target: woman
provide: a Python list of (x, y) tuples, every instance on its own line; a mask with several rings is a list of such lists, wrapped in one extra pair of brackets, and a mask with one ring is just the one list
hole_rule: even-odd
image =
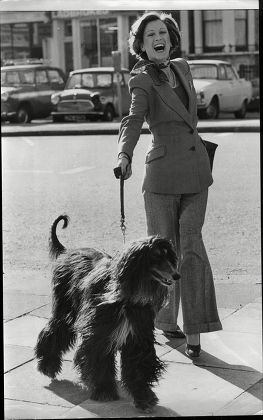
[(180, 34), (177, 23), (171, 16), (164, 13), (150, 12), (143, 15), (132, 26), (129, 41), (130, 50), (139, 60), (132, 70), (129, 87), (132, 99), (129, 115), (122, 119), (119, 136), (118, 151), (118, 165), (121, 169), (124, 179), (128, 179), (132, 173), (131, 167), (133, 152), (139, 138), (142, 125), (145, 118), (153, 137), (145, 161), (145, 170), (142, 189), (144, 198), (148, 235), (159, 234), (172, 240), (175, 244), (180, 262), (181, 279), (170, 293), (169, 304), (159, 312), (156, 318), (156, 327), (162, 330), (171, 337), (183, 336), (178, 329), (177, 320), (180, 296), (182, 305), (183, 323), (183, 330), (186, 335), (186, 354), (190, 357), (198, 357), (200, 353), (200, 333), (215, 331), (222, 329), (217, 310), (212, 272), (203, 242), (201, 232), (204, 221), (207, 202), (208, 188), (213, 182), (207, 151), (196, 129), (197, 117), (196, 96), (188, 63), (181, 58), (170, 61), (171, 54), (180, 44)]

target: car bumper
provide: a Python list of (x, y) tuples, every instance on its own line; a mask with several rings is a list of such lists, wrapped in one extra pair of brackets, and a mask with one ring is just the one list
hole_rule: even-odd
[(102, 115), (104, 114), (103, 111), (90, 111), (86, 112), (82, 111), (76, 112), (77, 111), (68, 112), (62, 111), (64, 112), (53, 111), (55, 112), (51, 112), (51, 116), (59, 116), (76, 115), (85, 115), (89, 116), (96, 115)]
[(83, 121), (90, 118), (95, 117), (101, 117), (104, 115), (102, 111), (96, 111), (82, 112), (84, 111), (78, 112), (66, 112), (62, 111), (64, 112), (52, 112), (51, 115), (53, 119), (53, 120), (58, 119), (60, 118), (61, 120), (70, 121)]
[(205, 110), (206, 109), (208, 105), (204, 103), (197, 103), (197, 109), (200, 110)]
[(8, 121), (14, 117), (15, 117), (16, 113), (17, 112), (10, 112), (2, 111), (1, 114), (1, 121)]

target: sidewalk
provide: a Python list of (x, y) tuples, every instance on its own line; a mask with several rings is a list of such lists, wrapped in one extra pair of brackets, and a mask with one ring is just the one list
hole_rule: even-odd
[[(167, 370), (156, 389), (159, 403), (152, 417), (253, 415), (262, 413), (262, 383), (261, 296), (252, 302), (239, 307), (218, 307), (223, 326), (223, 331), (202, 334), (202, 351), (200, 357), (194, 362), (184, 355), (184, 340), (168, 340), (157, 329), (157, 340), (160, 345), (155, 345), (158, 356), (167, 362)], [(50, 313), (50, 284), (49, 273), (25, 270), (24, 272), (10, 272), (6, 275), (4, 283), (4, 310), (5, 318), (4, 331), (5, 353), (5, 418), (47, 419), (64, 418), (92, 418), (99, 417), (116, 418), (143, 417), (141, 413), (137, 412), (129, 396), (120, 388), (120, 401), (100, 403), (87, 399), (87, 395), (72, 364), (73, 352), (66, 353), (62, 373), (53, 381), (37, 372), (33, 350), (38, 334), (46, 323)], [(179, 325), (182, 325), (180, 313)]]
[[(167, 362), (167, 370), (155, 390), (160, 401), (153, 414), (144, 417), (229, 416), (262, 415), (262, 317), (261, 278), (248, 275), (245, 287), (233, 288), (234, 280), (215, 282), (219, 313), (223, 326), (223, 331), (202, 334), (201, 341), (202, 351), (200, 357), (194, 362), (184, 355), (184, 340), (170, 340), (164, 337), (160, 331), (156, 331), (157, 342), (156, 351), (160, 358)], [(14, 269), (6, 271), (4, 275), (4, 338), (5, 350), (4, 355), (5, 419), (109, 418), (135, 418), (144, 416), (135, 409), (130, 397), (120, 388), (120, 401), (100, 403), (87, 399), (87, 394), (72, 363), (74, 351), (68, 352), (65, 357), (62, 373), (53, 381), (37, 372), (33, 351), (40, 330), (46, 325), (51, 309), (50, 273), (48, 269), (42, 270), (15, 269), (14, 261)], [(11, 125), (2, 125), (2, 137), (9, 136), (95, 134), (101, 133), (114, 134), (118, 132), (119, 123), (75, 123), (59, 124), (33, 122), (25, 126)], [(203, 121), (198, 124), (198, 132), (259, 131), (259, 120), (217, 121)], [(179, 325), (182, 326), (182, 317), (180, 312)]]
[[(75, 135), (95, 135), (99, 134), (106, 135), (114, 134), (117, 135), (119, 131), (120, 122), (95, 122), (53, 123), (52, 121), (48, 120), (44, 122), (38, 122), (37, 120), (32, 122), (29, 124), (5, 124), (1, 125), (2, 137), (29, 136), (52, 136)], [(199, 121), (197, 127), (199, 133), (208, 132), (260, 132), (260, 120), (255, 118), (255, 119), (234, 120), (220, 119), (211, 121), (203, 120)], [(147, 134), (149, 131), (146, 123), (144, 123), (142, 129), (142, 134)]]

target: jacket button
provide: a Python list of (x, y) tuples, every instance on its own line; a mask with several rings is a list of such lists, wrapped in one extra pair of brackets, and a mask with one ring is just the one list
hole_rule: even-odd
[(195, 146), (193, 146), (188, 150), (193, 151), (197, 150), (196, 149)]

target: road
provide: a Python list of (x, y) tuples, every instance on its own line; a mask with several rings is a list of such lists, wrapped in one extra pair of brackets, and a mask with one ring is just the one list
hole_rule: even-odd
[[(99, 247), (111, 253), (116, 252), (122, 245), (122, 237), (120, 229), (119, 190), (119, 182), (113, 177), (113, 168), (116, 162), (116, 148), (117, 136), (91, 136), (26, 137), (2, 138), (3, 202), (3, 234), (4, 268), (5, 273), (11, 272), (42, 271), (48, 273), (49, 265), (47, 248), (50, 225), (58, 215), (67, 213), (71, 218), (71, 223), (65, 231), (58, 228), (58, 236), (65, 247), (90, 246)], [(261, 262), (260, 251), (260, 144), (259, 133), (204, 133), (202, 138), (214, 141), (219, 144), (213, 169), (214, 183), (210, 190), (206, 221), (203, 231), (204, 239), (215, 277), (219, 306), (232, 307), (247, 303), (260, 295)], [(128, 240), (145, 235), (145, 222), (141, 186), (145, 152), (151, 135), (144, 134), (135, 149), (132, 179), (125, 182), (125, 208)]]

